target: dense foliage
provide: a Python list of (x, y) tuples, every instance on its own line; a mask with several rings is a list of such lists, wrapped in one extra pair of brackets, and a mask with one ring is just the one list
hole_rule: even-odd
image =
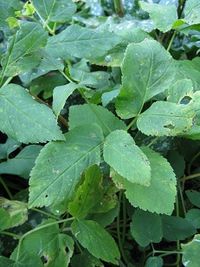
[(1, 60), (0, 83), (0, 179), (1, 186), (0, 209), (0, 267), (63, 267), (144, 266), (148, 267), (175, 266), (200, 267), (200, 235), (198, 231), (200, 227), (200, 72), (200, 0), (129, 1), (89, 0), (72, 2), (72, 0), (34, 0), (30, 1), (10, 0), (0, 0), (0, 54)]

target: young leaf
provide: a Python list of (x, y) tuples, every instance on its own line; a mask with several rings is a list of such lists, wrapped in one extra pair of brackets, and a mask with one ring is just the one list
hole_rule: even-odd
[[(150, 164), (147, 158), (137, 145), (135, 145), (134, 141), (130, 135), (126, 132), (122, 130), (116, 130), (109, 134), (106, 139), (104, 145), (104, 151), (103, 153), (105, 162), (108, 164), (118, 173), (130, 182), (146, 186), (150, 186), (151, 175), (151, 171)], [(141, 175), (142, 172), (142, 177)]]
[(1, 30), (6, 30), (6, 29), (8, 26), (7, 22), (7, 18), (16, 16), (15, 15), (15, 11), (20, 10), (22, 6), (20, 1), (16, 0), (11, 0), (3, 1), (5, 0), (0, 0), (0, 26)]
[(40, 15), (42, 17), (46, 24), (48, 24), (48, 22), (59, 22), (63, 23), (67, 21), (70, 21), (73, 15), (76, 11), (76, 7), (75, 3), (70, 0), (56, 0), (58, 1), (52, 0), (42, 0), (44, 1), (38, 0), (32, 0), (34, 6), (36, 10)]
[(154, 23), (155, 27), (156, 28), (163, 32), (166, 32), (172, 29), (173, 23), (178, 19), (176, 6), (174, 5), (158, 4), (154, 3), (150, 3), (142, 2), (141, 0), (140, 5), (144, 11), (148, 12), (150, 17)]
[(10, 40), (8, 49), (6, 53), (2, 59), (2, 70), (1, 77), (8, 76), (13, 76), (17, 75), (22, 72), (32, 68), (36, 66), (39, 62), (41, 58), (38, 58), (38, 54), (32, 54), (40, 49), (38, 48), (44, 47), (46, 43), (47, 39), (47, 34), (40, 24), (32, 22), (22, 22), (20, 28), (16, 33)]
[(88, 167), (94, 164), (99, 164), (100, 160), (100, 146), (103, 140), (101, 129), (95, 125), (85, 125), (87, 126), (77, 127), (66, 134), (66, 141), (60, 142), (51, 142), (44, 147), (36, 160), (36, 164), (31, 173), (30, 186), (29, 207), (54, 205), (62, 202), (66, 197), (68, 201), (72, 197), (75, 188), (80, 179), (82, 172)]
[(142, 110), (143, 104), (154, 96), (160, 93), (165, 91), (169, 87), (173, 80), (174, 74), (174, 66), (172, 58), (168, 52), (157, 42), (153, 40), (145, 39), (143, 42), (135, 44), (128, 45), (123, 62), (122, 67), (122, 86), (120, 94), (117, 98), (116, 105), (117, 112), (121, 118), (127, 119), (135, 116)]
[(132, 222), (130, 226), (131, 233), (133, 237), (139, 245), (144, 247), (150, 244), (151, 243), (158, 243), (161, 241), (162, 237), (162, 224), (160, 216), (154, 213), (151, 213), (143, 211), (139, 209), (137, 209), (132, 217)]
[(24, 178), (28, 178), (31, 170), (33, 168), (35, 160), (37, 157), (42, 147), (43, 146), (35, 145), (31, 145), (26, 147), (22, 150), (20, 152), (15, 158), (7, 159), (9, 160), (0, 163), (0, 174), (12, 174), (20, 176)]
[(10, 228), (23, 224), (28, 218), (28, 213), (27, 206), (25, 203), (18, 201), (12, 201), (4, 198), (0, 198), (0, 230), (2, 230)]
[(86, 104), (82, 105), (79, 105), (71, 106), (69, 110), (69, 126), (71, 130), (75, 127), (86, 124), (90, 124), (95, 123), (99, 125), (102, 129), (105, 136), (106, 136), (111, 132), (117, 129), (124, 129), (127, 127), (126, 126), (123, 121), (122, 121), (116, 117), (113, 113), (109, 111), (105, 108), (101, 106), (98, 106), (94, 104)]
[(200, 22), (200, 15), (199, 17), (200, 9), (200, 2), (196, 0), (187, 0), (185, 6), (184, 10), (185, 18), (184, 16), (184, 21), (190, 25), (197, 24), (199, 24)]
[(121, 42), (121, 38), (114, 34), (107, 31), (102, 31), (102, 32), (88, 28), (84, 28), (78, 25), (71, 25), (63, 31), (55, 36), (49, 38), (46, 49), (47, 49), (48, 53), (52, 55), (56, 58), (60, 57), (65, 59), (70, 57), (85, 58), (89, 59), (92, 58), (96, 58), (105, 54), (109, 50)]
[(176, 178), (173, 170), (167, 160), (159, 154), (148, 148), (142, 148), (143, 151), (147, 157), (150, 163), (151, 171), (151, 183), (149, 187), (145, 186), (134, 184), (119, 176), (115, 175), (112, 177), (115, 183), (126, 190), (125, 194), (127, 198), (133, 206), (138, 207), (146, 211), (147, 210), (151, 212), (155, 212), (159, 214), (167, 214), (171, 215), (174, 208), (175, 199), (176, 195)]
[(102, 175), (100, 170), (98, 166), (97, 165), (93, 165), (86, 170), (84, 174), (84, 179), (83, 183), (79, 186), (72, 201), (69, 203), (68, 208), (69, 211), (74, 217), (79, 218), (84, 218), (91, 210), (100, 200), (103, 194), (102, 189), (103, 189), (101, 184), (102, 182)]
[(76, 89), (80, 86), (74, 83), (68, 83), (68, 84), (61, 86), (56, 86), (53, 92), (53, 110), (56, 116), (57, 117), (58, 117), (65, 104), (65, 103), (68, 98), (74, 91)]
[(189, 242), (185, 244), (181, 244), (182, 251), (183, 253), (182, 262), (185, 267), (199, 267), (200, 265), (200, 256), (199, 258), (200, 248), (199, 244), (200, 242), (200, 234), (196, 234), (193, 239)]
[(187, 219), (180, 217), (173, 216), (169, 216), (163, 215), (162, 217), (163, 237), (168, 240), (171, 241), (183, 240), (188, 237), (196, 233), (196, 230), (192, 223), (190, 223)]
[(79, 221), (74, 221), (72, 224), (72, 231), (75, 236), (82, 246), (88, 250), (92, 255), (107, 262), (110, 262), (114, 264), (118, 264), (118, 261), (120, 257), (119, 251), (117, 246), (114, 240), (111, 235), (102, 228), (99, 224), (94, 221), (88, 220), (77, 220)]
[(1, 88), (0, 89), (0, 130), (5, 133), (12, 138), (24, 143), (29, 143), (44, 142), (52, 140), (63, 140), (63, 136), (61, 132), (56, 123), (56, 120), (51, 110), (46, 106), (35, 101), (29, 94), (25, 89), (18, 85), (14, 84), (10, 84)]
[(190, 106), (173, 103), (162, 101), (157, 101), (151, 105), (151, 107), (141, 114), (138, 119), (137, 122), (138, 129), (143, 133), (147, 135), (160, 136), (175, 136), (180, 135), (188, 131), (192, 127), (193, 121), (195, 114), (194, 110), (189, 107)]

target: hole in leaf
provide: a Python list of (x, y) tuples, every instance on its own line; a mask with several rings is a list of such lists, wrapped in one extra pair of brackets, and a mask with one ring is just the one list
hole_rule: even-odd
[(168, 124), (164, 125), (164, 128), (170, 129), (170, 130), (175, 128), (176, 127), (172, 124)]
[(180, 100), (180, 104), (186, 105), (193, 99), (189, 96), (185, 96)]
[(44, 255), (41, 257), (42, 264), (43, 263), (44, 264), (48, 263), (48, 257)]
[(46, 199), (48, 196), (48, 194), (46, 194), (45, 197)]

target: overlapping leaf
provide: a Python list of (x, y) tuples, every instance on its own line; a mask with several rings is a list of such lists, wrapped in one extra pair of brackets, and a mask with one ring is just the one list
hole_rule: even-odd
[(151, 183), (149, 187), (145, 186), (134, 184), (121, 177), (117, 175), (113, 175), (113, 179), (117, 186), (126, 190), (125, 194), (130, 203), (134, 206), (142, 209), (146, 211), (154, 212), (158, 213), (171, 214), (174, 208), (175, 199), (176, 195), (176, 178), (174, 173), (168, 161), (159, 154), (148, 148), (143, 148), (143, 151), (147, 157), (150, 162), (151, 172)]
[(93, 30), (88, 28), (84, 28), (78, 25), (71, 25), (63, 31), (55, 36), (51, 37), (48, 41), (47, 46), (47, 51), (56, 58), (61, 57), (65, 59), (69, 57), (88, 58), (86, 59), (96, 58), (106, 54), (106, 52), (121, 42), (121, 38), (114, 34), (107, 31), (101, 31)]
[(165, 91), (169, 87), (173, 80), (174, 72), (174, 66), (173, 61), (169, 53), (157, 42), (153, 40), (146, 39), (142, 42), (137, 44), (130, 44), (127, 48), (122, 66), (122, 86), (121, 91), (117, 99), (116, 104), (117, 112), (121, 117), (125, 119), (133, 117), (137, 115), (142, 109), (144, 103), (150, 99), (154, 96), (160, 93)]
[(76, 6), (74, 2), (70, 0), (42, 0), (44, 1), (38, 0), (32, 0), (34, 6), (37, 11), (43, 19), (47, 25), (49, 21), (50, 22), (63, 22), (70, 21), (72, 17), (76, 10)]
[(31, 96), (25, 89), (18, 85), (14, 84), (8, 84), (10, 85), (0, 88), (0, 130), (5, 133), (9, 136), (18, 141), (24, 143), (31, 143), (44, 142), (52, 140), (63, 140), (64, 138), (57, 124), (56, 120), (52, 111), (46, 106), (35, 101)]
[(89, 166), (100, 162), (100, 145), (102, 142), (103, 138), (101, 130), (97, 125), (87, 125), (86, 126), (78, 127), (66, 134), (66, 141), (60, 142), (51, 142), (44, 147), (41, 152), (36, 161), (36, 164), (31, 173), (30, 186), (29, 205), (30, 207), (55, 205), (61, 202), (65, 199), (69, 200), (72, 196), (75, 188), (81, 177), (82, 172)]
[(117, 129), (125, 129), (126, 125), (111, 112), (105, 108), (104, 107), (93, 104), (86, 104), (82, 105), (79, 105), (71, 106), (69, 112), (69, 125), (70, 129), (74, 129), (73, 128), (81, 125), (95, 123), (99, 125), (102, 129), (104, 134), (107, 135), (111, 132)]
[(177, 19), (178, 18), (177, 13), (177, 9), (175, 5), (166, 5), (162, 4), (150, 3), (142, 2), (141, 0), (140, 4), (143, 10), (149, 13), (150, 17), (154, 23), (156, 28), (163, 32), (167, 32), (167, 31), (171, 30), (172, 27), (174, 23)]
[(173, 103), (162, 101), (157, 101), (151, 105), (151, 107), (141, 114), (138, 119), (137, 122), (138, 129), (142, 132), (147, 135), (162, 136), (174, 136), (183, 134), (187, 132), (191, 128), (193, 124), (193, 120), (195, 116), (195, 111), (188, 106), (189, 105), (184, 105)]
[(118, 173), (125, 178), (130, 182), (146, 186), (150, 186), (151, 174), (150, 164), (146, 156), (134, 142), (131, 136), (126, 132), (122, 130), (117, 130), (109, 134), (106, 139), (104, 145), (104, 160)]
[(78, 221), (74, 221), (72, 225), (72, 230), (77, 239), (83, 247), (87, 248), (87, 249), (92, 255), (105, 261), (110, 262), (114, 264), (118, 264), (118, 261), (120, 257), (119, 251), (117, 246), (114, 240), (111, 235), (107, 232), (99, 224), (94, 221), (86, 220), (80, 220)]

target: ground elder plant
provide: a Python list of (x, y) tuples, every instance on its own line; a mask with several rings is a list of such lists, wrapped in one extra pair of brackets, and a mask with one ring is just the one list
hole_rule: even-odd
[(199, 0), (123, 1), (118, 0), (110, 1), (34, 0), (30, 1), (10, 0), (0, 0), (0, 182), (0, 267), (97, 267), (118, 266), (123, 267), (200, 266), (200, 183), (200, 58), (200, 4)]

